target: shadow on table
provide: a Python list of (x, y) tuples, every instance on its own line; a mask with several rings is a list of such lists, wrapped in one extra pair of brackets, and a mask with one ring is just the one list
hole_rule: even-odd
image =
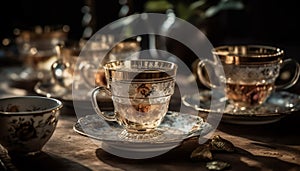
[(23, 171), (51, 171), (72, 171), (76, 170), (85, 171), (90, 171), (90, 169), (76, 162), (54, 155), (43, 152), (34, 156), (25, 157), (17, 156), (12, 156), (12, 161), (18, 170)]
[[(126, 170), (166, 170), (206, 170), (206, 166), (207, 161), (195, 161), (189, 158), (191, 153), (198, 145), (196, 139), (191, 141), (185, 142), (180, 146), (162, 155), (155, 157), (147, 159), (128, 159), (119, 157), (106, 152), (100, 148), (96, 150), (96, 156), (103, 162), (112, 166)], [(227, 162), (231, 165), (230, 170), (237, 171), (245, 171), (249, 170), (254, 171), (266, 170), (279, 171), (299, 170), (300, 166), (295, 164), (286, 162), (273, 157), (269, 157), (255, 156), (247, 151), (242, 149), (238, 149), (233, 153), (224, 153), (219, 152), (217, 153), (213, 153), (214, 160), (218, 160)]]
[(119, 168), (127, 170), (178, 170), (183, 170), (186, 168), (200, 168), (205, 169), (205, 165), (201, 163), (194, 162), (194, 163), (190, 161), (189, 156), (192, 150), (196, 148), (197, 146), (197, 141), (195, 140), (190, 140), (192, 141), (185, 142), (180, 146), (162, 155), (155, 157), (147, 159), (128, 159), (116, 156), (106, 152), (100, 148), (96, 150), (96, 156), (103, 162), (113, 166)]
[[(300, 123), (300, 114), (299, 112), (297, 113), (295, 112), (285, 117), (279, 121), (274, 123), (262, 125), (242, 125), (222, 123), (218, 126), (218, 129), (231, 135), (233, 135), (246, 138), (252, 140), (261, 142), (266, 143), (271, 143), (285, 145), (300, 145), (300, 141), (299, 137), (300, 127), (298, 126)], [(300, 150), (299, 153), (300, 155)]]
[(215, 153), (214, 157), (218, 160), (226, 161), (230, 163), (232, 167), (231, 166), (232, 170), (243, 171), (249, 170), (254, 171), (268, 170), (277, 171), (284, 171), (282, 170), (289, 171), (300, 170), (300, 165), (295, 164), (280, 160), (280, 159), (274, 157), (258, 156), (254, 155), (243, 149), (238, 148), (234, 154), (227, 153)]

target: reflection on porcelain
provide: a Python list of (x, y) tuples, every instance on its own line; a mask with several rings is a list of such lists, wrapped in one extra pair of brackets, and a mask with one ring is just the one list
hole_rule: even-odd
[[(225, 108), (223, 112), (223, 116), (222, 121), (225, 122), (239, 124), (263, 124), (272, 123), (278, 121), (285, 116), (290, 113), (294, 111), (300, 110), (300, 95), (295, 94), (284, 91), (279, 91), (277, 92), (273, 92), (270, 96), (265, 103), (258, 107), (254, 108), (250, 110), (237, 110), (232, 104), (228, 103), (225, 97), (220, 96), (220, 100), (225, 100), (226, 104)], [(183, 103), (187, 106), (194, 108), (196, 110), (203, 112), (221, 112), (219, 111), (213, 111), (210, 109), (211, 101), (211, 91), (205, 90), (198, 94), (190, 95), (185, 95), (182, 97)]]
[[(164, 153), (178, 146), (184, 140), (191, 137), (196, 136), (204, 136), (209, 133), (212, 129), (211, 125), (205, 121), (200, 117), (192, 115), (169, 111), (164, 118), (162, 122), (158, 128), (163, 132), (160, 138), (155, 138), (142, 142), (141, 141), (125, 140), (118, 135), (124, 130), (118, 123), (114, 122), (109, 122), (105, 121), (96, 114), (92, 115), (87, 115), (79, 119), (73, 128), (76, 132), (82, 135), (90, 137), (96, 140), (103, 141), (102, 148), (108, 152), (117, 155), (121, 155), (121, 157), (132, 158), (138, 157), (143, 158), (154, 157), (152, 156)], [(136, 156), (131, 156), (132, 152), (137, 153)], [(108, 114), (113, 112), (107, 112)]]

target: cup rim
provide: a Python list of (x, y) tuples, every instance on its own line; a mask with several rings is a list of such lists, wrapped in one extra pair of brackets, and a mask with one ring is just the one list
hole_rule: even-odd
[[(176, 76), (176, 74), (178, 66), (176, 63), (168, 61), (163, 60), (147, 59), (136, 59), (132, 60), (119, 60), (111, 61), (105, 64), (103, 67), (107, 72), (108, 70), (108, 75), (106, 72), (106, 77), (109, 82), (113, 79), (109, 76), (112, 75), (117, 80), (129, 80), (132, 82), (148, 82), (149, 80), (154, 81), (158, 81), (174, 79)], [(133, 71), (127, 71), (122, 67), (117, 67), (128, 62), (159, 62), (164, 63), (169, 65), (171, 66), (167, 68), (157, 67), (159, 70), (151, 70), (151, 68), (147, 69), (148, 68), (138, 68), (140, 67), (135, 68), (139, 71), (131, 70)], [(147, 70), (147, 73), (143, 72)], [(161, 77), (164, 76), (163, 78)]]
[(136, 62), (140, 61), (153, 62), (160, 62), (167, 63), (173, 66), (169, 68), (168, 71), (170, 70), (174, 70), (176, 71), (178, 67), (176, 63), (168, 61), (163, 60), (147, 59), (135, 59), (131, 60), (132, 59), (128, 60), (115, 60), (107, 62), (103, 67), (104, 69), (114, 71), (119, 70), (116, 68), (111, 67), (115, 64), (118, 64), (116, 65), (123, 63), (131, 61), (136, 61)]
[(219, 46), (212, 49), (212, 53), (217, 56), (223, 61), (227, 64), (231, 64), (252, 63), (258, 63), (264, 62), (266, 63), (282, 61), (281, 60), (284, 54), (284, 50), (280, 48), (272, 46), (264, 45), (259, 45), (251, 44), (247, 45), (237, 44), (235, 45), (229, 45)]
[(56, 105), (53, 107), (41, 110), (29, 111), (12, 112), (2, 111), (1, 109), (0, 114), (1, 115), (23, 115), (34, 114), (32, 115), (38, 114), (42, 114), (47, 113), (51, 111), (55, 111), (59, 110), (63, 107), (63, 103), (59, 100), (54, 98), (38, 96), (13, 96), (15, 97), (10, 97), (0, 98), (0, 102), (4, 100), (22, 99), (40, 99), (47, 100), (51, 101), (56, 102)]

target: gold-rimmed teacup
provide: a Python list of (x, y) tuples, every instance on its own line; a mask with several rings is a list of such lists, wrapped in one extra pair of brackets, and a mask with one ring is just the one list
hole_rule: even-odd
[[(163, 133), (156, 129), (162, 121), (168, 110), (170, 99), (174, 92), (175, 84), (175, 80), (177, 68), (176, 64), (171, 62), (158, 60), (151, 60), (141, 59), (139, 60), (134, 60), (116, 61), (110, 62), (104, 65), (106, 79), (107, 81), (107, 86), (97, 86), (92, 92), (92, 102), (94, 109), (97, 113), (100, 116), (106, 120), (119, 122), (117, 123), (125, 129), (121, 132), (120, 137), (130, 141), (148, 141), (152, 138), (156, 138)], [(101, 102), (98, 107), (97, 95), (100, 93), (105, 93), (112, 98), (114, 109), (114, 116), (107, 115), (100, 110), (101, 106)]]
[[(229, 103), (242, 110), (259, 106), (264, 103), (271, 93), (276, 90), (286, 89), (294, 85), (297, 81), (299, 77), (299, 72), (300, 68), (298, 62), (291, 58), (285, 58), (284, 50), (277, 47), (258, 45), (230, 45), (224, 46), (217, 47), (212, 50), (213, 55), (221, 61), (222, 66), (218, 66), (215, 61), (205, 60), (199, 61), (197, 71), (200, 81), (209, 88), (217, 87), (217, 85), (212, 84), (209, 80), (205, 75), (204, 67), (222, 67), (225, 74), (215, 73), (215, 74), (225, 86), (224, 92)], [(276, 81), (281, 73), (283, 65), (284, 66), (288, 64), (293, 64), (295, 67), (290, 70), (292, 71), (291, 78), (281, 84), (277, 84)]]

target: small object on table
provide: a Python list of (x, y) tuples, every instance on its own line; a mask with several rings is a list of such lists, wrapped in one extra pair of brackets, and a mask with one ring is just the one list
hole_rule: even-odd
[(220, 151), (233, 152), (235, 151), (235, 148), (233, 144), (229, 141), (223, 138), (218, 135), (217, 135), (215, 136), (214, 136), (209, 144), (210, 150), (216, 151)]
[(206, 168), (210, 170), (214, 170), (218, 171), (226, 169), (230, 167), (230, 164), (226, 162), (222, 161), (210, 161), (212, 162), (207, 162), (206, 164)]
[(206, 163), (206, 167), (210, 170), (221, 170), (226, 169), (230, 167), (230, 164), (226, 162), (222, 161), (212, 161), (213, 159), (213, 151), (228, 152), (234, 152), (235, 150), (235, 146), (229, 141), (225, 139), (218, 135), (216, 135), (209, 141), (205, 144), (202, 144), (198, 146), (195, 150), (193, 150), (190, 156), (191, 159), (195, 160), (204, 161), (209, 161)]
[(203, 160), (207, 161), (208, 160), (212, 160), (213, 158), (213, 157), (208, 145), (202, 145), (200, 146), (199, 146), (194, 150), (193, 151), (190, 157), (192, 158), (190, 159), (197, 160)]

